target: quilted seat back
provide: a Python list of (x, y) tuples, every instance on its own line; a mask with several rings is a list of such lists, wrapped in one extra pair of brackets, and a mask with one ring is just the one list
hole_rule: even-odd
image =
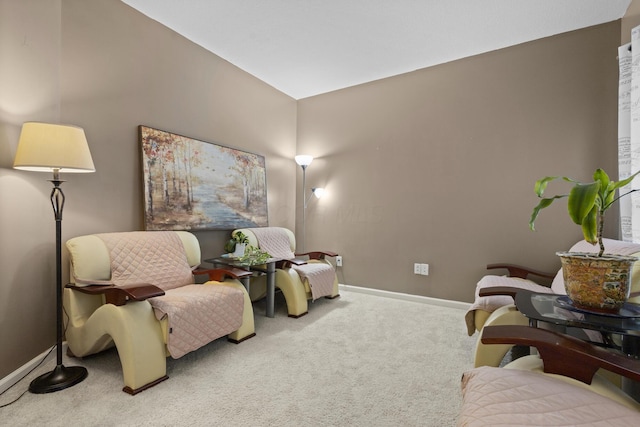
[[(247, 236), (249, 240), (249, 244), (256, 247), (260, 247), (259, 246), (258, 240), (256, 236), (250, 228), (244, 228), (240, 229), (236, 229), (233, 233), (242, 232), (246, 236)], [(286, 228), (280, 227), (265, 227), (265, 228), (285, 230), (284, 231), (287, 235), (289, 239), (290, 247), (291, 251), (295, 253), (296, 241), (294, 233), (290, 230)]]
[[(84, 284), (105, 282), (109, 282), (112, 279), (111, 274), (112, 269), (110, 252), (102, 238), (95, 234), (72, 238), (65, 243), (70, 255), (70, 271), (71, 281), (76, 283), (80, 286)], [(199, 243), (196, 237), (191, 233), (184, 231), (173, 231), (170, 233), (175, 233), (182, 243), (187, 261), (190, 268), (194, 268), (200, 265), (201, 259), (201, 255)], [(148, 233), (157, 233), (156, 232), (141, 232), (121, 233), (125, 235), (134, 233), (142, 238)]]

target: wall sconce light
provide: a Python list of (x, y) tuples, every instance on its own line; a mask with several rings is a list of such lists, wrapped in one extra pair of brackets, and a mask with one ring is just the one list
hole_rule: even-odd
[(87, 369), (81, 366), (65, 367), (62, 363), (62, 349), (63, 327), (61, 245), (61, 224), (65, 197), (60, 186), (64, 181), (60, 179), (60, 173), (83, 173), (96, 172), (83, 129), (75, 126), (32, 122), (25, 122), (22, 127), (13, 167), (22, 170), (53, 173), (53, 188), (50, 197), (56, 223), (56, 289), (57, 365), (54, 370), (39, 376), (30, 383), (29, 391), (40, 394), (58, 391), (72, 386), (84, 380), (87, 376)]
[(309, 155), (296, 155), (295, 158), (296, 163), (301, 166), (303, 173), (303, 193), (302, 191), (303, 199), (303, 213), (302, 226), (303, 230), (302, 237), (301, 251), (304, 252), (305, 248), (306, 232), (306, 211), (308, 203), (312, 195), (314, 195), (318, 198), (321, 198), (325, 191), (323, 188), (312, 188), (311, 193), (307, 198), (306, 193), (306, 168), (313, 162), (313, 157)]
[(312, 188), (311, 190), (313, 195), (315, 195), (319, 200), (325, 193), (325, 189), (323, 188)]

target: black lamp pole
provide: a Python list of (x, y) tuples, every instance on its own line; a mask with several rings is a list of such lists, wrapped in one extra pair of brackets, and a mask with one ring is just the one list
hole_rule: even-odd
[(62, 214), (64, 205), (65, 197), (60, 186), (64, 181), (60, 181), (60, 174), (58, 169), (55, 168), (52, 182), (54, 186), (51, 193), (51, 201), (54, 213), (56, 224), (56, 316), (57, 339), (56, 343), (57, 359), (57, 364), (54, 370), (39, 376), (30, 383), (29, 390), (30, 392), (39, 394), (53, 392), (65, 389), (74, 385), (84, 380), (88, 374), (86, 368), (79, 366), (65, 367), (62, 362), (63, 318), (62, 285), (61, 227), (62, 223)]

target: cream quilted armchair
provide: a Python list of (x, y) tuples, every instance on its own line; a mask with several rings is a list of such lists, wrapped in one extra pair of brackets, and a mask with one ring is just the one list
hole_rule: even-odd
[[(273, 257), (282, 259), (278, 264), (276, 269), (275, 286), (280, 289), (285, 298), (289, 317), (298, 318), (308, 313), (308, 300), (314, 300), (323, 297), (332, 299), (339, 296), (339, 286), (337, 276), (333, 267), (324, 257), (335, 257), (337, 253), (326, 251), (317, 251), (300, 254), (295, 253), (296, 242), (294, 233), (289, 229), (278, 227), (263, 227), (261, 228), (246, 228), (234, 230), (232, 235), (240, 231), (248, 237), (250, 245), (257, 247), (270, 253)], [(266, 293), (266, 277), (252, 278), (250, 289), (252, 302), (264, 297)]]
[[(241, 270), (197, 270), (201, 256), (198, 240), (192, 233), (180, 231), (156, 232), (139, 231), (88, 235), (70, 239), (66, 244), (70, 254), (71, 283), (64, 290), (64, 307), (68, 316), (66, 334), (69, 352), (76, 356), (81, 357), (96, 353), (115, 345), (122, 365), (125, 392), (135, 394), (166, 379), (166, 357), (178, 358), (220, 337), (227, 336), (230, 341), (238, 343), (255, 335), (253, 313), (248, 293), (238, 279), (250, 274)], [(194, 274), (207, 274), (209, 281), (203, 284), (194, 284)]]

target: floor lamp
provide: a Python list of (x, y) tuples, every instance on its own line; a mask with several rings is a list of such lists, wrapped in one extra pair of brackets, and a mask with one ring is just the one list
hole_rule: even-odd
[(27, 122), (23, 124), (13, 167), (17, 169), (32, 171), (53, 173), (51, 199), (56, 225), (56, 293), (57, 365), (54, 370), (39, 376), (30, 383), (29, 390), (33, 393), (47, 393), (62, 390), (72, 386), (84, 380), (87, 376), (87, 370), (80, 366), (65, 367), (62, 363), (63, 316), (62, 299), (61, 233), (62, 215), (65, 197), (60, 186), (63, 182), (60, 178), (60, 173), (93, 173), (95, 169), (83, 129), (73, 126), (34, 122)]
[(307, 197), (306, 194), (306, 168), (310, 165), (313, 160), (313, 157), (309, 155), (296, 155), (295, 158), (296, 163), (301, 166), (303, 173), (303, 211), (302, 226), (303, 230), (302, 237), (302, 245), (301, 252), (305, 252), (306, 228), (306, 211), (308, 203), (312, 195), (316, 195), (317, 198), (320, 198), (324, 192), (324, 188), (311, 188), (312, 194)]

